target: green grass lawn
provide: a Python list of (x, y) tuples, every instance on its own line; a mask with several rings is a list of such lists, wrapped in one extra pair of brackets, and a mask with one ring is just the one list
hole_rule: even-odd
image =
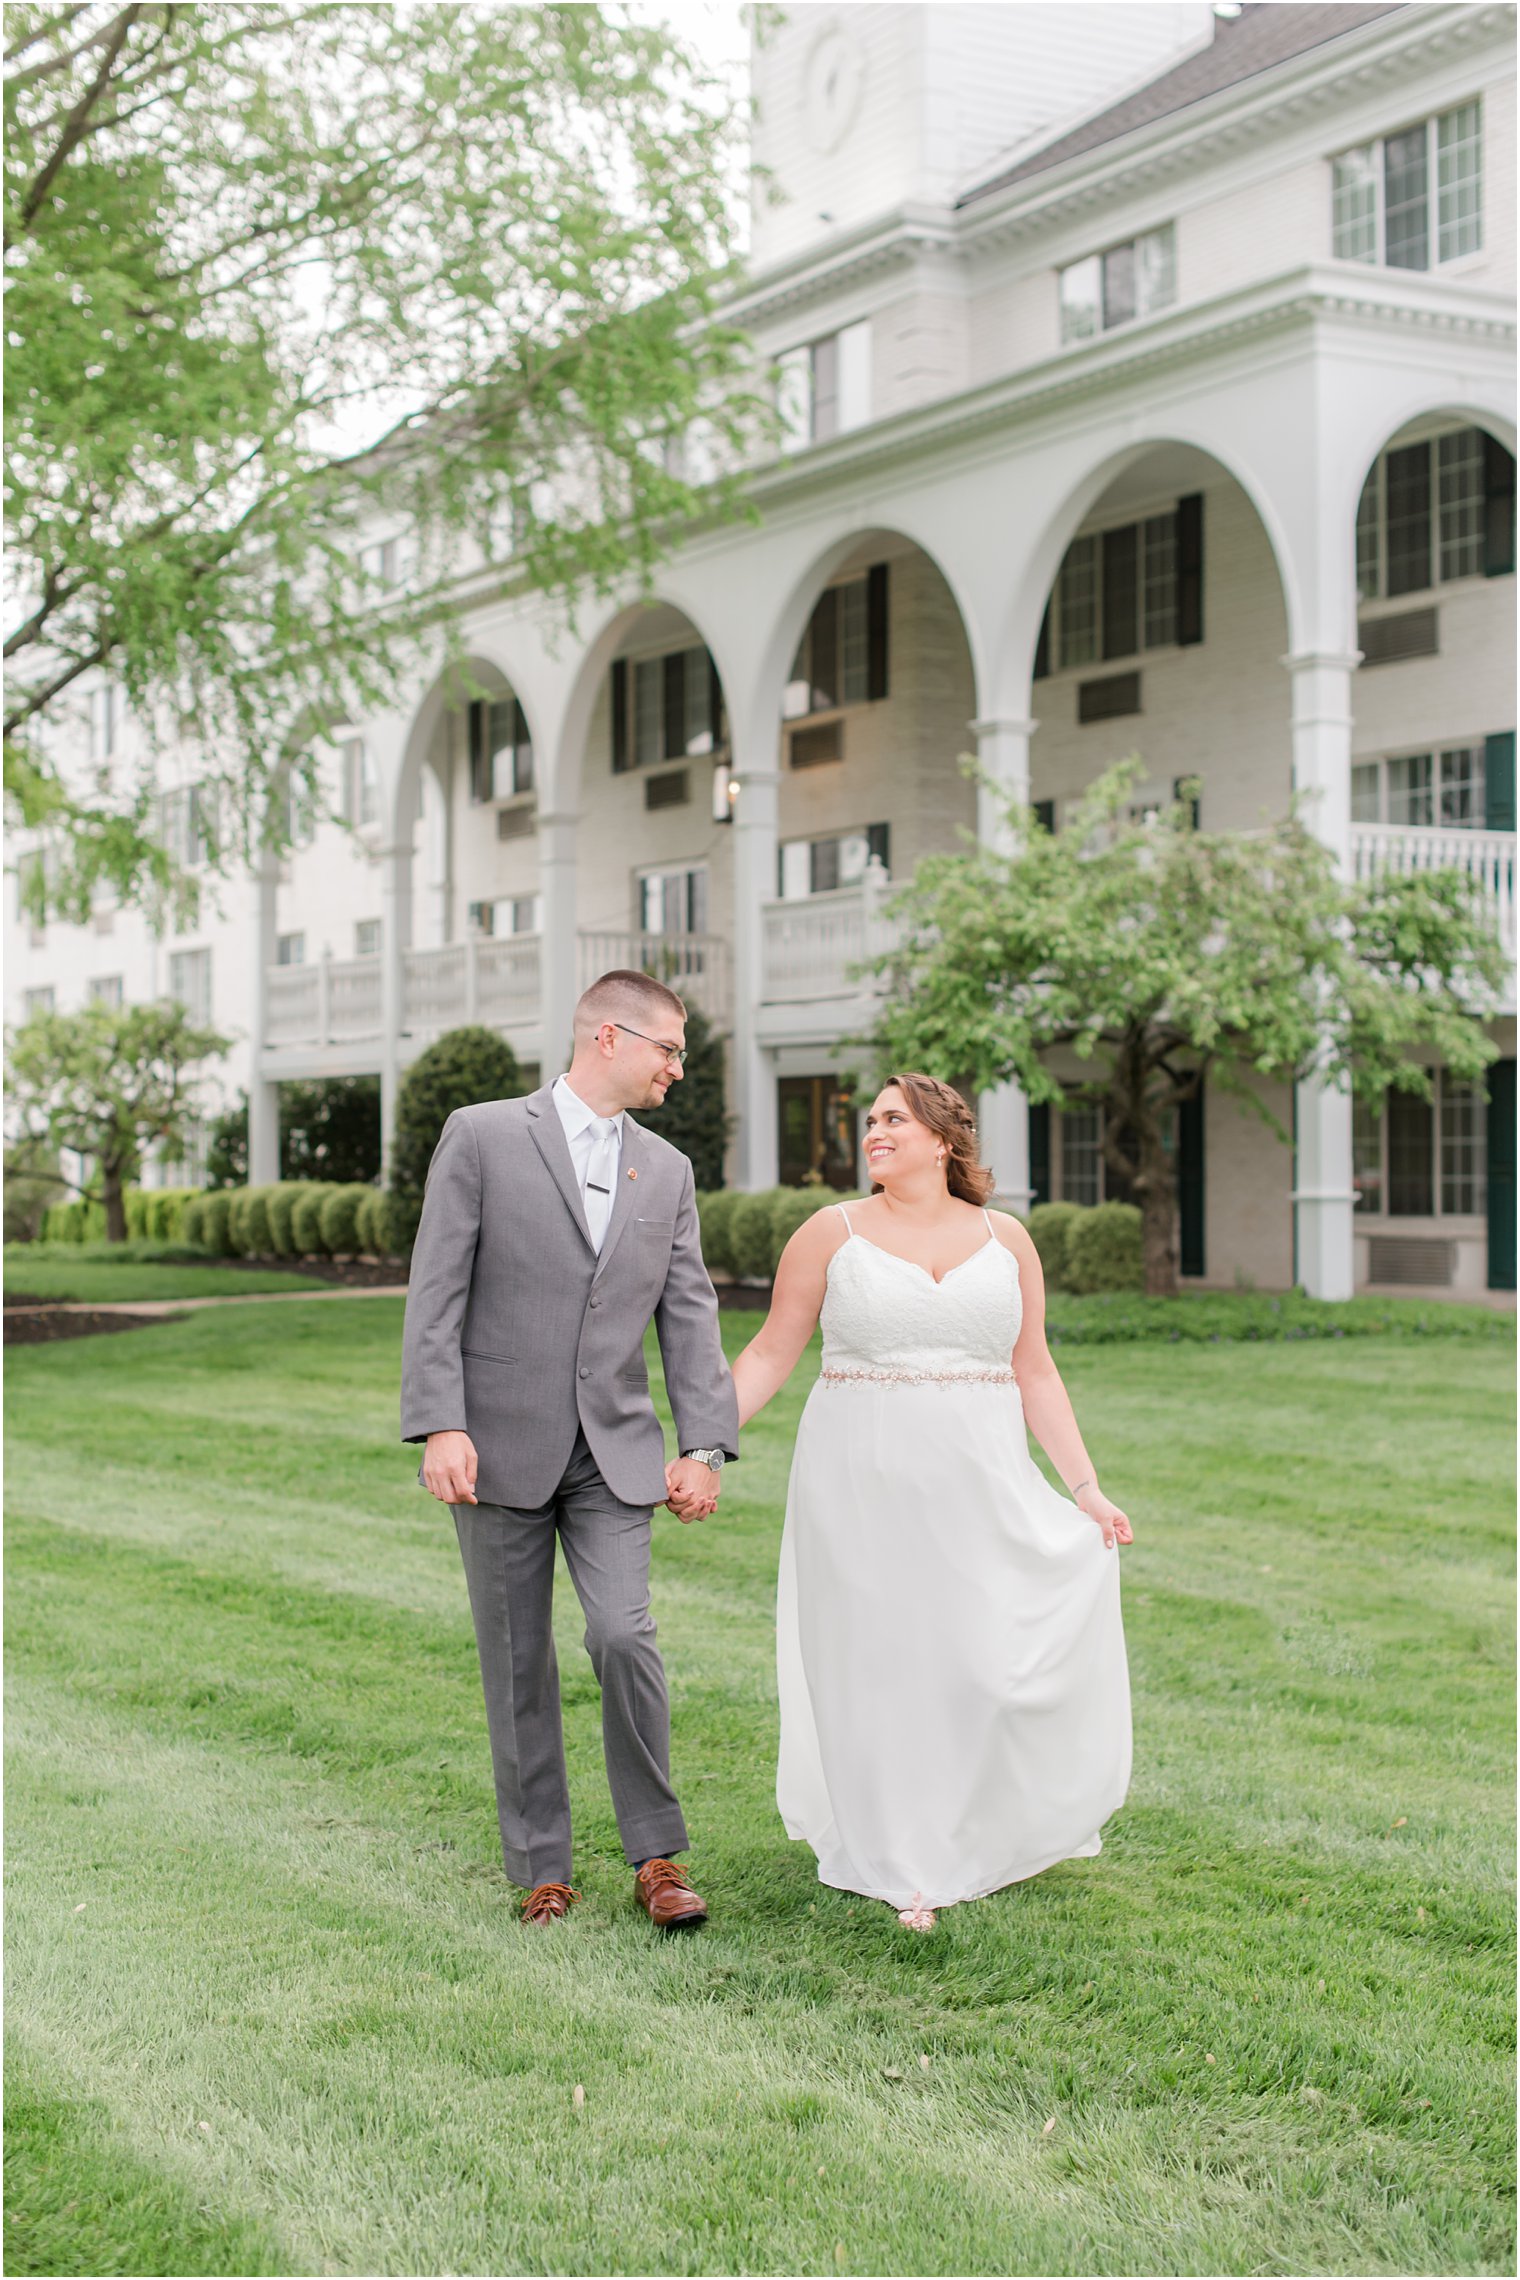
[(7, 1305), (25, 1297), (82, 1302), (107, 1308), (114, 1302), (222, 1296), (248, 1296), (292, 1290), (328, 1288), (324, 1281), (301, 1273), (186, 1262), (163, 1263), (131, 1257), (119, 1261), (68, 1245), (8, 1244), (4, 1250), (4, 1286)]
[[(632, 1907), (600, 1764), (596, 1694), (563, 1577), (559, 1638), (584, 1905), (550, 1934), (522, 1932), (500, 1864), (474, 1650), (452, 1529), (394, 1442), (399, 1302), (240, 1310), (10, 1357), (9, 2270), (13, 2273), (1456, 2273), (1512, 2271), (1510, 1348), (1480, 1341), (1076, 1348), (1062, 1359), (1095, 1458), (1138, 1526), (1124, 1575), (1136, 1718), (1135, 1785), (1102, 1853), (907, 1933), (885, 1907), (824, 1890), (773, 1812), (772, 1580), (798, 1383), (761, 1420), (705, 1528), (657, 1522), (656, 1608), (672, 1684), (676, 1772), (713, 1921), (700, 1936), (660, 1942)], [(724, 1317), (735, 1349), (754, 1318)]]

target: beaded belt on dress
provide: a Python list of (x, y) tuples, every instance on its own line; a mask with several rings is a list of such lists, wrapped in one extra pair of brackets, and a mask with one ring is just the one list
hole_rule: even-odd
[(1012, 1367), (936, 1371), (901, 1368), (848, 1368), (826, 1367), (820, 1372), (820, 1383), (839, 1385), (947, 1385), (970, 1384), (1011, 1385), (1017, 1382)]

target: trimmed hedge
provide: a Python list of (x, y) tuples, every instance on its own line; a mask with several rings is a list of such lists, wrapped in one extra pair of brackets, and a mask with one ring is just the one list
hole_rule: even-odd
[(310, 1183), (296, 1203), (292, 1217), (292, 1231), (295, 1255), (324, 1255), (325, 1247), (321, 1230), (321, 1214), (328, 1197), (337, 1192), (336, 1183)]
[(39, 1239), (45, 1242), (66, 1243), (104, 1242), (106, 1238), (105, 1214), (102, 1202), (79, 1198), (50, 1206), (43, 1214)]
[(1110, 1202), (1079, 1211), (1067, 1234), (1063, 1271), (1063, 1287), (1077, 1295), (1144, 1290), (1141, 1211), (1134, 1205)]
[(773, 1190), (740, 1194), (734, 1207), (729, 1224), (729, 1241), (734, 1273), (742, 1279), (768, 1280), (774, 1269), (774, 1250), (771, 1220)]
[(199, 1199), (188, 1214), (187, 1239), (220, 1256), (235, 1255), (230, 1226), (232, 1193), (228, 1191), (209, 1192)]
[(364, 1247), (360, 1238), (358, 1222), (360, 1210), (374, 1192), (366, 1183), (346, 1183), (330, 1188), (323, 1201), (317, 1218), (323, 1246), (331, 1256), (356, 1256)]
[(858, 1195), (841, 1195), (823, 1186), (787, 1187), (751, 1192), (725, 1190), (699, 1194), (696, 1198), (703, 1254), (709, 1273), (752, 1280), (771, 1280), (790, 1235), (818, 1210), (834, 1204), (859, 1200)]
[(781, 1255), (792, 1235), (820, 1210), (843, 1200), (826, 1187), (809, 1186), (781, 1188), (771, 1198), (772, 1275), (779, 1264)]
[(735, 1271), (731, 1243), (731, 1227), (733, 1212), (740, 1200), (740, 1190), (719, 1190), (696, 1194), (702, 1255), (710, 1274), (732, 1275)]
[(275, 1257), (295, 1256), (296, 1248), (293, 1227), (294, 1212), (300, 1200), (308, 1191), (312, 1183), (301, 1181), (282, 1181), (268, 1190), (266, 1208), (271, 1252)]
[(259, 1186), (228, 1190), (231, 1199), (229, 1235), (233, 1249), (239, 1256), (264, 1257), (271, 1255), (273, 1245), (268, 1214), (269, 1187)]
[(393, 1238), (390, 1197), (382, 1190), (369, 1188), (358, 1207), (356, 1222), (360, 1251), (378, 1258), (397, 1256), (397, 1247)]
[(1048, 1292), (1064, 1288), (1067, 1243), (1072, 1226), (1083, 1214), (1085, 1207), (1074, 1203), (1046, 1202), (1032, 1207), (1025, 1224), (1040, 1258)]

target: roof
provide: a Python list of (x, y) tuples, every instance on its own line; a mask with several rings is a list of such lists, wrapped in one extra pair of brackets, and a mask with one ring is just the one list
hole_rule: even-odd
[(1398, 5), (1339, 5), (1310, 0), (1310, 4), (1291, 4), (1291, 0), (1258, 0), (1234, 17), (1218, 17), (1212, 43), (1118, 102), (962, 196), (957, 203), (963, 208), (1075, 157), (1120, 138), (1377, 19), (1399, 12)]

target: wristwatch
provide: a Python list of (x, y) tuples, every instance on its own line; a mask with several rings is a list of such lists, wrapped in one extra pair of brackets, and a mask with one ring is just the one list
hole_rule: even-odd
[(721, 1471), (726, 1461), (726, 1454), (722, 1449), (712, 1448), (694, 1448), (680, 1451), (682, 1458), (696, 1461), (715, 1471)]

